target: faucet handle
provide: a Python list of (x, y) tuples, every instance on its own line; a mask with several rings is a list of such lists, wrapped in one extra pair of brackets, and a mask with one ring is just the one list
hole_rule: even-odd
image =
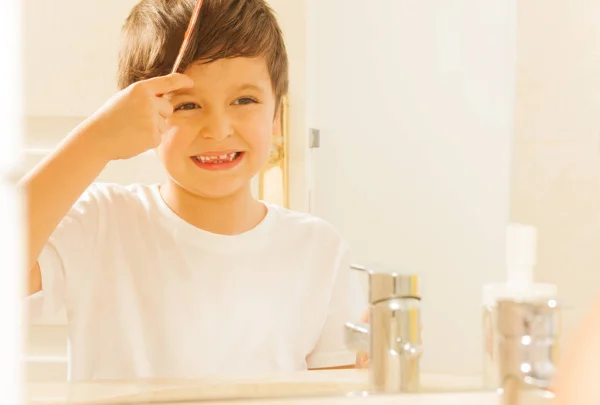
[(402, 274), (394, 270), (390, 270), (379, 266), (366, 266), (358, 264), (351, 264), (350, 268), (356, 270), (366, 272), (369, 277), (369, 302), (373, 304), (383, 300), (397, 298), (410, 298), (421, 299), (420, 290), (419, 286), (420, 282), (419, 276), (415, 274)]

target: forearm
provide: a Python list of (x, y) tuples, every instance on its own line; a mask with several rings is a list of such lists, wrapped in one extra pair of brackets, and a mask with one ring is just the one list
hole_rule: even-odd
[(600, 356), (600, 299), (598, 299), (591, 310), (584, 318), (582, 323), (571, 338), (571, 343), (562, 357), (556, 387), (556, 405), (578, 404), (579, 405), (596, 404), (600, 403), (600, 388), (597, 382), (598, 371), (600, 367), (597, 360)]
[(33, 269), (44, 246), (55, 229), (77, 200), (101, 172), (108, 162), (98, 154), (85, 127), (81, 127), (72, 132), (55, 151), (32, 170), (21, 182), (27, 204), (26, 214), (27, 224), (27, 269)]

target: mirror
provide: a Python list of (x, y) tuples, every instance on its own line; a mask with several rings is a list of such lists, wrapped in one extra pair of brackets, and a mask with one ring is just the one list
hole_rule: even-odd
[[(531, 2), (413, 2), (387, 1), (351, 2), (344, 0), (270, 0), (283, 30), (290, 58), (290, 92), (282, 101), (281, 133), (276, 135), (268, 165), (257, 174), (254, 191), (259, 199), (325, 219), (349, 242), (356, 263), (377, 263), (421, 277), (424, 354), (421, 362), (422, 382), (444, 392), (481, 390), (482, 349), (482, 287), (488, 283), (505, 281), (505, 226), (512, 221), (537, 227), (538, 245), (535, 281), (557, 284), (560, 296), (574, 308), (565, 313), (564, 340), (597, 294), (598, 220), (600, 164), (595, 116), (600, 109), (598, 74), (600, 65), (595, 49), (600, 27), (594, 16), (600, 14), (600, 0), (587, 5)], [(69, 0), (38, 2), (24, 1), (25, 121), (24, 172), (46, 155), (67, 132), (98, 108), (116, 90), (114, 75), (121, 24), (137, 0), (88, 3)], [(153, 395), (167, 401), (172, 396), (254, 396), (272, 388), (280, 396), (291, 396), (344, 393), (364, 390), (368, 379), (365, 370), (308, 371), (296, 379), (294, 375), (218, 376), (199, 385), (181, 381), (157, 382), (162, 394), (147, 394), (150, 385), (128, 382), (105, 383), (106, 391), (120, 395)], [(66, 380), (66, 320), (64, 313), (28, 327), (27, 378), (32, 382)], [(110, 164), (98, 179), (125, 183), (163, 181), (165, 173), (153, 154)], [(319, 128), (321, 139), (319, 148), (309, 148), (308, 128)], [(84, 383), (81, 396), (90, 392)]]

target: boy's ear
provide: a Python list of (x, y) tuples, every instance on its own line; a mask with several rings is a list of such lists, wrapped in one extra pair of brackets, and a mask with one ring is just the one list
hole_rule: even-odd
[(277, 135), (281, 134), (281, 112), (282, 108), (281, 105), (278, 105), (276, 113), (274, 118), (273, 127), (273, 135)]

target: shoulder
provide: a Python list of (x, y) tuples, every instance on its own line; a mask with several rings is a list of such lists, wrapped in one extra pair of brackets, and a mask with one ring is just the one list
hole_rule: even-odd
[(91, 185), (80, 198), (79, 201), (92, 201), (100, 205), (113, 205), (128, 204), (147, 201), (155, 201), (158, 195), (158, 185), (134, 184), (128, 185), (124, 185), (113, 183), (104, 183), (98, 182)]
[(331, 249), (337, 252), (341, 250), (347, 250), (347, 245), (345, 240), (335, 227), (330, 223), (324, 219), (311, 214), (292, 210), (276, 205), (269, 205), (269, 208), (275, 211), (278, 217), (278, 229), (284, 234), (292, 238), (302, 246), (307, 244), (331, 251)]
[(71, 210), (71, 215), (82, 216), (95, 215), (106, 219), (115, 218), (115, 220), (133, 216), (143, 215), (145, 218), (150, 213), (161, 212), (161, 199), (158, 185), (135, 184), (127, 185), (112, 183), (104, 183), (98, 182), (89, 186), (74, 205)]

